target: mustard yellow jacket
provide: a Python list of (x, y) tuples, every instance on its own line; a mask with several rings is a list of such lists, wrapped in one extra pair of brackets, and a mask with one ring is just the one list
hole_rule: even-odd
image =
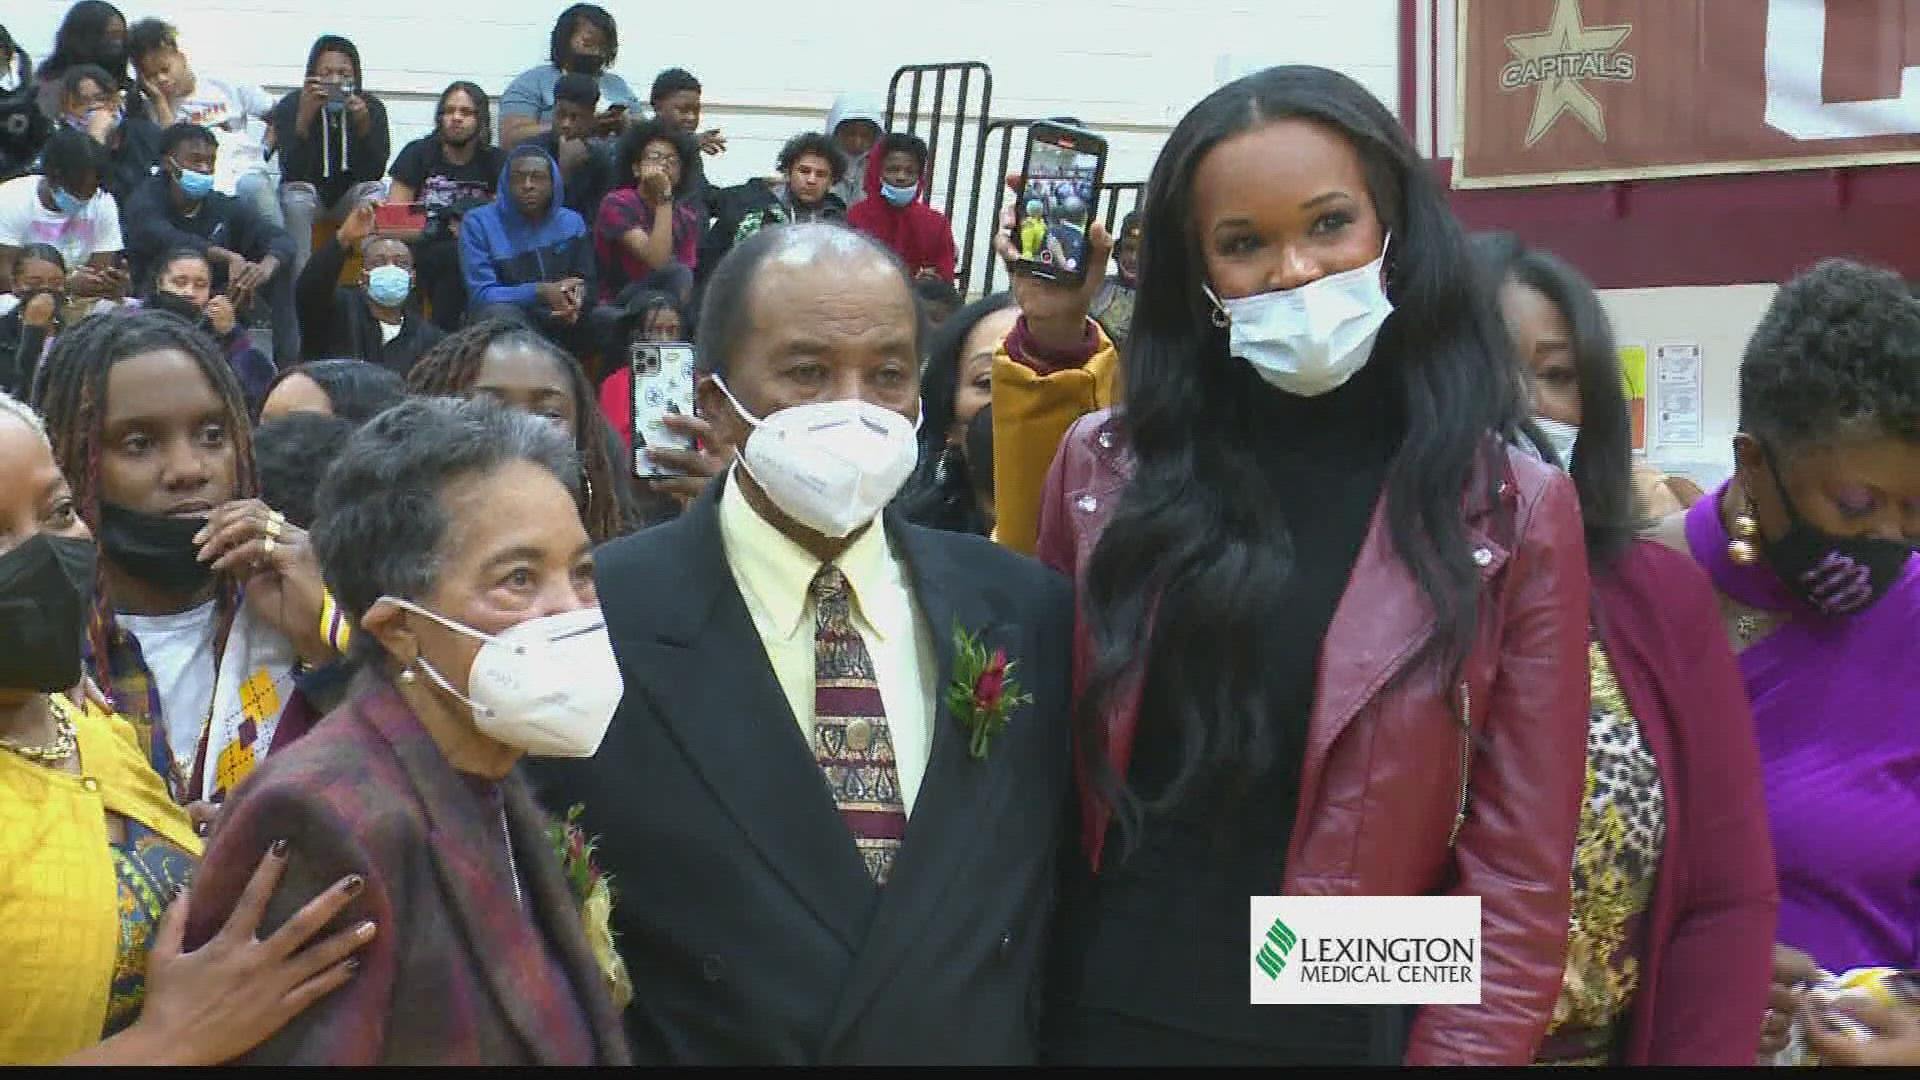
[(1117, 352), (1107, 334), (1095, 324), (1099, 346), (1086, 364), (1042, 375), (1012, 358), (1003, 342), (996, 353), (992, 373), (994, 503), (996, 517), (995, 540), (1012, 549), (1031, 556), (1035, 550), (1042, 492), (1049, 467), (1068, 428), (1082, 415), (1112, 406), (1118, 396), (1119, 364)]

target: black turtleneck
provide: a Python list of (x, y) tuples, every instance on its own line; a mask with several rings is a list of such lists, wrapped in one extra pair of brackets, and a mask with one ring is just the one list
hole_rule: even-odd
[[(1397, 1018), (1380, 1010), (1354, 1006), (1282, 1007), (1249, 1005), (1248, 897), (1281, 893), (1321, 645), (1365, 537), (1401, 433), (1397, 384), (1385, 368), (1369, 364), (1341, 389), (1308, 399), (1270, 388), (1246, 370), (1245, 414), (1222, 428), (1253, 431), (1266, 484), (1240, 497), (1276, 500), (1285, 515), (1294, 553), (1283, 604), (1277, 605), (1261, 657), (1284, 748), (1241, 798), (1214, 797), (1180, 809), (1148, 814), (1130, 852), (1117, 829), (1109, 833), (1102, 872), (1095, 878), (1078, 859), (1062, 893), (1058, 957), (1046, 1045), (1059, 1064), (1398, 1064)], [(1149, 666), (1128, 782), (1144, 801), (1161, 795), (1180, 768), (1181, 740), (1167, 703), (1192, 698), (1197, 692), (1158, 675)]]

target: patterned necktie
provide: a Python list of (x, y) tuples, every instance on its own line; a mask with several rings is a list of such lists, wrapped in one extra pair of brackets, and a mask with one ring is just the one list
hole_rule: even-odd
[(832, 797), (875, 884), (885, 885), (904, 835), (907, 820), (890, 732), (869, 651), (851, 621), (851, 591), (845, 575), (831, 563), (823, 565), (809, 587), (815, 603), (816, 686), (813, 748)]

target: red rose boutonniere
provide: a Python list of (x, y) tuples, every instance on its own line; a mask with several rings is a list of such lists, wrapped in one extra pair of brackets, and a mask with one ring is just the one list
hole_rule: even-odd
[(1009, 659), (1004, 649), (996, 648), (990, 651), (973, 635), (956, 625), (954, 629), (955, 660), (953, 681), (947, 692), (948, 707), (969, 733), (969, 752), (973, 758), (982, 760), (986, 757), (991, 740), (1006, 728), (1011, 711), (1032, 701), (1012, 676), (1017, 663)]

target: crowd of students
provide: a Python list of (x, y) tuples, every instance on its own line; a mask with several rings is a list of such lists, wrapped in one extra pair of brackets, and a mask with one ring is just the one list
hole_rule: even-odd
[[(820, 129), (796, 133), (764, 176), (724, 189), (707, 180), (702, 158), (727, 152), (724, 134), (701, 126), (701, 82), (679, 67), (661, 71), (643, 102), (612, 67), (618, 55), (618, 26), (603, 8), (577, 3), (557, 17), (546, 61), (512, 80), (495, 101), (475, 83), (456, 80), (439, 96), (433, 133), (394, 149), (387, 114), (350, 39), (328, 33), (311, 44), (301, 86), (276, 100), (260, 87), (197, 69), (174, 28), (159, 18), (129, 22), (103, 0), (83, 0), (70, 10), (41, 66), (6, 38), (12, 102), (27, 122), (6, 129), (0, 193), (0, 292), (25, 301), (45, 290), (44, 266), (15, 267), (29, 245), (48, 242), (62, 254), (60, 307), (4, 340), (7, 389), (24, 392), (61, 330), (94, 308), (148, 300), (157, 290), (156, 262), (180, 247), (206, 252), (213, 277), (210, 293), (233, 305), (234, 326), (256, 331), (275, 365), (346, 356), (381, 363), (402, 375), (439, 334), (494, 316), (526, 320), (582, 358), (593, 376), (629, 343), (616, 334), (648, 292), (667, 292), (691, 312), (708, 275), (731, 247), (767, 224), (846, 219), (883, 238), (928, 282), (956, 280), (951, 223), (924, 202), (929, 149), (918, 137), (895, 133), (876, 155), (883, 116), (859, 95), (847, 95)], [(379, 205), (395, 216), (376, 230), (370, 209)]]
[[(547, 55), (499, 97), (461, 81), (440, 95), (434, 133), (389, 156), (385, 116), (345, 38), (316, 41), (303, 86), (280, 100), (194, 69), (170, 27), (81, 0), (43, 68), (6, 67), (46, 124), (0, 201), (0, 737), (0, 1061), (390, 1064), (1724, 1064), (1919, 1061), (1920, 743), (1920, 302), (1893, 272), (1830, 258), (1783, 285), (1742, 356), (1734, 476), (1704, 492), (1637, 464), (1608, 315), (1579, 270), (1508, 235), (1465, 236), (1395, 117), (1352, 79), (1318, 67), (1276, 67), (1222, 86), (1183, 115), (1118, 236), (1092, 225), (1084, 283), (1013, 274), (1008, 291), (960, 302), (951, 224), (924, 204), (929, 150), (855, 96), (781, 148), (775, 176), (717, 189), (702, 164), (728, 146), (701, 122), (699, 80), (668, 68), (643, 103), (616, 72), (617, 25), (592, 4), (561, 13)], [(1482, 996), (1474, 1005), (1272, 1007), (1249, 1004), (1248, 901), (1274, 894), (1479, 896)], [(646, 451), (673, 479), (637, 478), (629, 344), (694, 342), (698, 409), (666, 420), (694, 449)], [(994, 247), (1017, 258), (1010, 215)]]

